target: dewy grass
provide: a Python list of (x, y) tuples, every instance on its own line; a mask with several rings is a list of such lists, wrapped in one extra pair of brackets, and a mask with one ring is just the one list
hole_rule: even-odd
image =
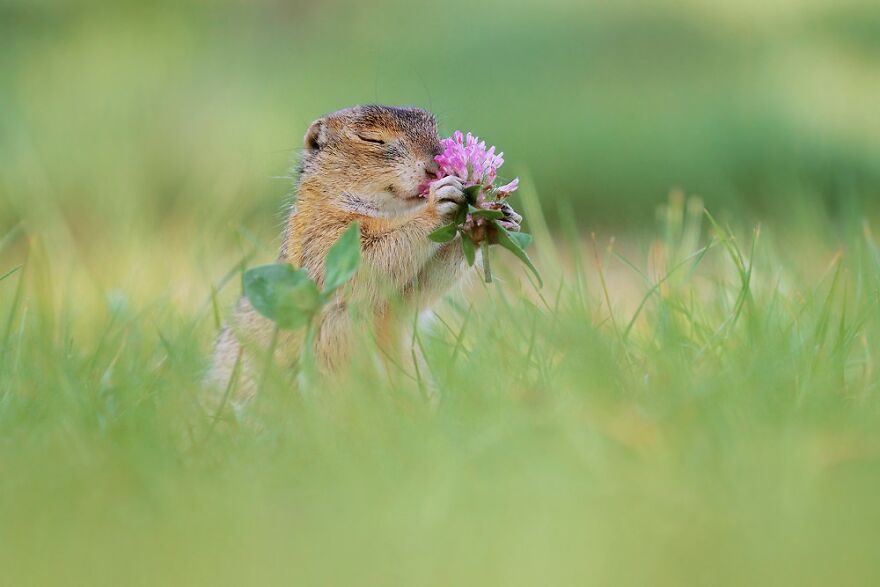
[[(489, 286), (476, 279), (470, 296), (452, 296), (431, 316), (414, 317), (413, 346), (386, 372), (368, 332), (347, 372), (304, 397), (288, 372), (269, 370), (263, 394), (237, 419), (205, 407), (200, 383), (216, 328), (212, 307), (237, 294), (236, 279), (187, 284), (191, 304), (164, 298), (145, 304), (132, 301), (133, 291), (109, 291), (63, 271), (50, 255), (34, 249), (21, 269), (0, 282), (0, 474), (0, 560), (5, 584), (81, 583), (98, 584), (465, 584), (874, 584), (880, 579), (876, 548), (880, 515), (880, 380), (880, 253), (868, 223), (840, 243), (810, 244), (817, 257), (804, 264), (802, 249), (774, 241), (774, 232), (733, 229), (677, 196), (663, 209), (660, 235), (636, 235), (609, 246), (598, 236), (594, 264), (589, 242), (572, 229), (554, 243), (527, 186), (525, 208), (537, 241), (533, 252), (547, 284), (540, 291), (518, 267), (498, 266), (498, 280)], [(38, 240), (20, 233), (16, 246)]]

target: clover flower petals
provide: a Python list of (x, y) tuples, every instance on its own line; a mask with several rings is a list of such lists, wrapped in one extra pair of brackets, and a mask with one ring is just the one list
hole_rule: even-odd
[(516, 178), (509, 183), (496, 188), (496, 192), (500, 195), (506, 196), (514, 191), (518, 188), (519, 182), (519, 178)]
[[(457, 129), (450, 138), (441, 139), (442, 152), (434, 157), (438, 167), (437, 180), (451, 176), (460, 178), (468, 200), (468, 206), (476, 215), (470, 213), (466, 210), (458, 209), (454, 223), (454, 228), (463, 235), (470, 237), (474, 243), (479, 243), (483, 254), (483, 266), (486, 282), (491, 282), (491, 273), (489, 267), (487, 252), (483, 248), (488, 246), (493, 229), (519, 231), (519, 226), (506, 211), (506, 206), (503, 202), (507, 196), (518, 188), (519, 182), (518, 177), (503, 186), (495, 187), (498, 171), (504, 162), (503, 152), (497, 152), (494, 146), (487, 147), (485, 142), (469, 132), (465, 134)], [(496, 214), (490, 214), (491, 218), (483, 217), (484, 212), (479, 212), (472, 207), (488, 210), (502, 211), (501, 218)], [(525, 256), (519, 255), (537, 276), (537, 272)], [(512, 241), (504, 241), (505, 246), (513, 248), (516, 243)]]
[[(497, 178), (498, 169), (504, 164), (503, 152), (497, 152), (494, 146), (486, 147), (486, 143), (470, 132), (466, 134), (456, 130), (451, 137), (442, 139), (440, 142), (443, 152), (434, 158), (440, 168), (440, 177), (454, 175), (462, 179), (466, 186), (481, 185), (490, 187)], [(517, 185), (516, 180), (501, 189), (495, 191), (507, 194), (515, 190)], [(481, 202), (486, 198), (480, 198)]]

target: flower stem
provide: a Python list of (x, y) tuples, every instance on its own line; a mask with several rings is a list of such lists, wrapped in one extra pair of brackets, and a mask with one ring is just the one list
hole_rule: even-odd
[(485, 282), (490, 284), (492, 281), (492, 276), (490, 267), (489, 256), (489, 244), (487, 239), (484, 239), (480, 244), (481, 255)]

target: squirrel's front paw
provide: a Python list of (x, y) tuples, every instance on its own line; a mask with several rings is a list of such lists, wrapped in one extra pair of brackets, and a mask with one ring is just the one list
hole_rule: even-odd
[[(498, 239), (499, 227), (492, 223), (481, 223), (472, 228), (468, 234), (475, 243), (479, 243), (487, 239), (490, 244), (498, 244)], [(496, 223), (510, 232), (519, 232), (521, 229), (522, 216), (515, 211), (507, 202), (503, 202), (500, 207), (494, 208), (501, 211), (505, 215), (500, 219)]]
[(504, 217), (498, 221), (507, 231), (515, 232), (519, 232), (521, 229), (522, 216), (515, 211), (507, 202), (503, 202), (500, 210), (504, 213)]
[(463, 186), (460, 178), (453, 176), (448, 176), (431, 184), (429, 191), (429, 205), (433, 206), (439, 218), (445, 223), (451, 222), (454, 218), (456, 213), (460, 207), (466, 204), (466, 197), (463, 191)]

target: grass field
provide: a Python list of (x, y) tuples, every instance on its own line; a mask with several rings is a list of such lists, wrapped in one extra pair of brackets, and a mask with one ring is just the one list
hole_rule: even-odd
[[(263, 394), (240, 425), (221, 424), (199, 405), (200, 379), (216, 327), (210, 282), (176, 280), (163, 296), (141, 291), (152, 303), (133, 302), (125, 293), (105, 289), (77, 263), (60, 273), (38, 237), (19, 231), (5, 242), (30, 241), (26, 265), (0, 282), (2, 309), (0, 526), (5, 583), (191, 584), (278, 583), (315, 584), (871, 584), (880, 579), (876, 550), (880, 517), (880, 420), (877, 370), (880, 329), (880, 249), (867, 223), (821, 241), (813, 231), (800, 237), (712, 225), (698, 201), (672, 196), (657, 232), (628, 240), (629, 252), (579, 239), (576, 232), (547, 230), (531, 191), (524, 201), (537, 241), (534, 252), (548, 284), (538, 292), (514, 264), (493, 288), (481, 285), (437, 308), (440, 319), (419, 328), (414, 343), (426, 354), (429, 373), (405, 367), (388, 377), (374, 369), (375, 347), (366, 339), (350, 372), (315, 396), (302, 397), (284, 374), (273, 373)], [(142, 283), (157, 283), (169, 268), (158, 250), (136, 271)], [(199, 274), (194, 261), (176, 260), (174, 272)], [(426, 399), (432, 385), (442, 391), (436, 408)], [(239, 288), (234, 278), (219, 297), (228, 297)]]
[[(877, 585), (880, 581), (880, 125), (877, 115), (880, 13), (870, 0), (618, 2), (576, 1), (448, 2), (421, 12), (404, 0), (127, 2), (0, 1), (0, 585), (263, 585)], [(378, 371), (376, 344), (365, 334), (350, 369), (304, 397), (285, 372), (268, 371), (265, 391), (238, 422), (220, 418), (202, 402), (202, 379), (223, 317), (241, 292), (240, 272), (275, 259), (290, 172), (308, 122), (330, 109), (372, 101), (423, 106), (436, 111), (443, 131), (470, 129), (507, 151), (504, 175), (524, 179), (512, 201), (536, 239), (530, 251), (546, 281), (541, 290), (504, 250), (492, 256), (497, 282), (453, 294), (422, 320), (396, 371)]]

